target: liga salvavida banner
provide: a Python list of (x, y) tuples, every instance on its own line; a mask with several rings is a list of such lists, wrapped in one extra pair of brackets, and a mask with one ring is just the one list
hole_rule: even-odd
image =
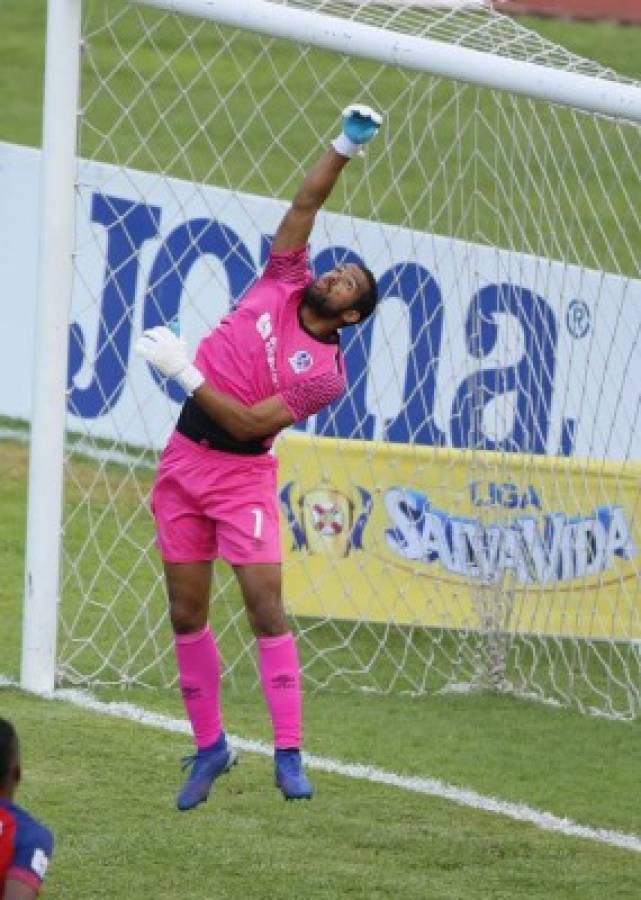
[[(309, 437), (288, 433), (278, 443), (283, 544), (286, 549), (285, 594), (289, 611), (301, 616), (470, 630), (489, 627), (507, 632), (628, 641), (641, 639), (641, 596), (638, 587), (640, 465), (578, 465), (572, 460), (534, 455), (526, 466), (489, 451), (482, 454), (438, 448), (406, 447), (390, 444), (366, 447), (362, 442), (320, 438), (311, 447)], [(497, 608), (497, 588), (501, 589), (501, 604)]]

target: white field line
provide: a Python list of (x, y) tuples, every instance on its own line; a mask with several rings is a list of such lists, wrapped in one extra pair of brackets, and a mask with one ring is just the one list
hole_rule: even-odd
[[(79, 455), (99, 462), (114, 463), (127, 466), (131, 468), (138, 468), (155, 471), (156, 465), (137, 454), (105, 448), (92, 444), (89, 440), (81, 438), (70, 440), (67, 445), (67, 451), (72, 455)], [(15, 441), (21, 443), (29, 443), (30, 439), (29, 431), (2, 427), (0, 431), (0, 440)]]
[[(353, 764), (305, 753), (305, 762), (308, 768), (346, 777), (384, 785), (449, 801), (461, 806), (492, 813), (551, 832), (555, 832), (568, 837), (580, 838), (641, 854), (641, 837), (612, 830), (581, 825), (568, 818), (564, 818), (522, 804), (505, 801), (451, 785), (438, 779), (404, 776), (365, 764)], [(149, 711), (129, 703), (100, 701), (89, 693), (77, 690), (65, 689), (54, 692), (53, 698), (87, 710), (171, 732), (190, 735), (188, 721)], [(274, 752), (270, 745), (229, 734), (230, 743), (241, 751), (269, 756)], [(18, 687), (15, 683), (0, 675), (0, 685)]]
[(9, 440), (24, 443), (29, 443), (29, 439), (30, 439), (28, 430), (24, 429), (17, 429), (2, 427), (0, 429), (0, 440)]

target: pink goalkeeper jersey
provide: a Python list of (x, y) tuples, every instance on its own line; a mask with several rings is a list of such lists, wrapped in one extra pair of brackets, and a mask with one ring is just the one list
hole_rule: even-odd
[(322, 341), (307, 332), (300, 323), (298, 312), (304, 289), (312, 280), (306, 247), (294, 251), (271, 254), (263, 274), (246, 293), (235, 310), (223, 318), (210, 334), (200, 342), (194, 363), (209, 383), (215, 388), (249, 406), (275, 395), (279, 396), (291, 412), (295, 421), (300, 421), (315, 413), (341, 395), (345, 389), (344, 363), (337, 334), (331, 341)]

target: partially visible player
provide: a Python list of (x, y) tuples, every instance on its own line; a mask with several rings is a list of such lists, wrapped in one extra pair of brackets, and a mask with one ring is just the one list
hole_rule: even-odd
[(0, 719), (0, 900), (31, 900), (39, 894), (53, 850), (53, 838), (51, 832), (12, 801), (21, 778), (20, 751), (18, 736), (12, 724), (8, 720)]
[(178, 809), (190, 809), (207, 799), (213, 781), (235, 763), (235, 752), (226, 741), (220, 710), (221, 665), (215, 639), (208, 622), (212, 560), (220, 556), (233, 566), (240, 585), (250, 625), (256, 637), (261, 682), (273, 725), (275, 753), (275, 782), (287, 800), (311, 798), (313, 791), (301, 764), (302, 714), (299, 662), (295, 640), (287, 624), (281, 593), (281, 551), (275, 456), (269, 452), (278, 431), (319, 411), (342, 394), (346, 385), (339, 335), (341, 328), (360, 325), (375, 310), (378, 286), (370, 270), (351, 262), (313, 279), (306, 246), (316, 217), (345, 166), (378, 131), (382, 118), (368, 107), (354, 105), (343, 111), (343, 130), (307, 174), (275, 234), (265, 271), (218, 326), (201, 341), (193, 366), (182, 341), (165, 326), (148, 329), (137, 342), (136, 349), (165, 376), (176, 378), (189, 396), (161, 460), (152, 498), (159, 546), (163, 559), (182, 695), (198, 751), (186, 761), (192, 770), (177, 799)]

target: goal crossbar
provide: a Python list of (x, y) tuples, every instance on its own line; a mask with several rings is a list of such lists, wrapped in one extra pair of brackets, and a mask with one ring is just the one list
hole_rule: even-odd
[(641, 123), (641, 87), (580, 73), (559, 70), (535, 63), (508, 58), (470, 48), (445, 43), (429, 38), (391, 32), (372, 25), (313, 11), (277, 6), (267, 0), (170, 0), (133, 0), (137, 4), (210, 20), (229, 26), (410, 69), (549, 102), (583, 111)]

